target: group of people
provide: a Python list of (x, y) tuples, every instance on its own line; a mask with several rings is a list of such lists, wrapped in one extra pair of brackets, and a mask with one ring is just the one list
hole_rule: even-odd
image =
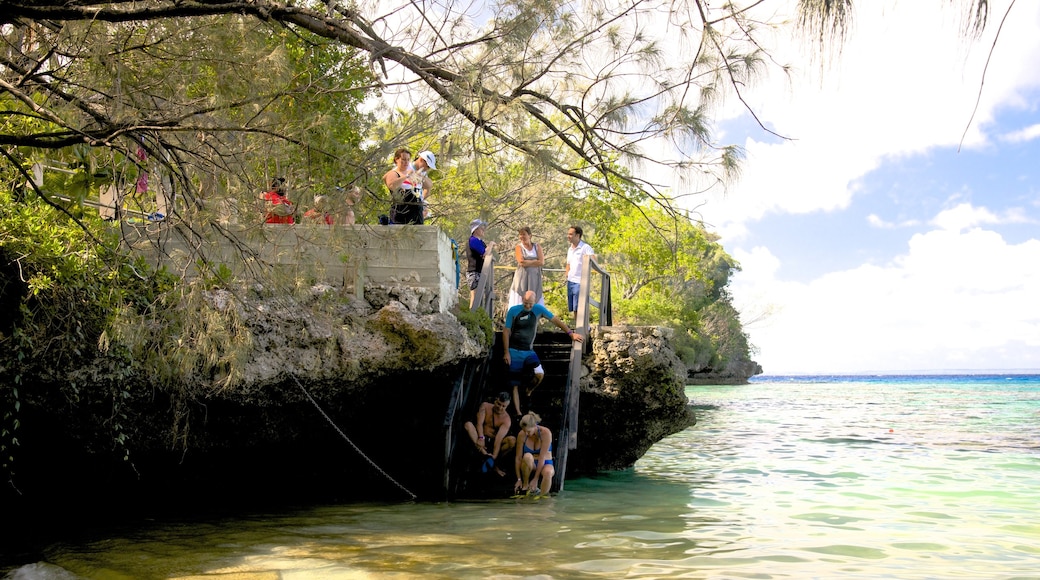
[[(535, 303), (544, 306), (543, 281), (542, 271), (544, 264), (544, 255), (542, 247), (533, 241), (531, 227), (524, 226), (518, 229), (519, 242), (514, 249), (514, 255), (517, 265), (508, 294), (508, 304), (510, 308), (522, 304), (527, 291), (535, 292)], [(594, 256), (594, 252), (590, 245), (583, 240), (583, 229), (579, 226), (571, 226), (567, 231), (568, 249), (565, 267), (565, 275), (567, 287), (568, 310), (572, 317), (576, 316), (584, 256), (589, 255)], [(481, 277), (484, 260), (488, 252), (494, 249), (494, 242), (485, 242), (484, 237), (488, 223), (478, 218), (469, 223), (471, 235), (467, 247), (467, 282), (471, 290), (470, 302), (472, 306)]]
[[(389, 214), (381, 217), (380, 222), (387, 224), (422, 224), (428, 213), (427, 200), (434, 184), (429, 174), (436, 170), (436, 157), (432, 151), (421, 151), (413, 161), (411, 150), (400, 148), (394, 152), (394, 167), (383, 176), (384, 183), (390, 193), (391, 203)], [(315, 223), (353, 225), (356, 221), (354, 206), (361, 200), (362, 190), (356, 185), (348, 189), (337, 187), (335, 193), (342, 195), (345, 208), (340, 219), (330, 208), (328, 195), (316, 195), (312, 207), (301, 216), (303, 220)], [(265, 205), (265, 222), (272, 224), (297, 224), (297, 207), (288, 197), (285, 178), (279, 177), (272, 180), (269, 190), (262, 194), (261, 198)]]
[(518, 435), (510, 435), (512, 420), (507, 410), (510, 403), (510, 394), (501, 391), (493, 402), (484, 402), (478, 410), (476, 423), (466, 421), (464, 428), (482, 458), (483, 471), (493, 470), (500, 478), (507, 475), (501, 466), (500, 458), (508, 458), (509, 452), (514, 451), (513, 466), (516, 479), (513, 492), (545, 496), (549, 494), (555, 472), (552, 453), (552, 431), (540, 424), (541, 419), (535, 412), (529, 412), (520, 419)]
[(434, 154), (427, 150), (418, 153), (413, 162), (411, 150), (400, 148), (394, 152), (394, 167), (384, 175), (383, 180), (391, 196), (391, 205), (387, 221), (388, 224), (413, 224), (422, 225), (428, 214), (427, 201), (433, 186), (429, 172), (436, 170), (436, 159)]
[[(509, 308), (505, 316), (503, 338), (503, 355), (513, 393), (502, 391), (494, 401), (480, 405), (475, 423), (467, 422), (464, 427), (470, 439), (483, 458), (484, 471), (491, 469), (501, 477), (506, 473), (495, 463), (514, 449), (515, 491), (547, 495), (555, 472), (552, 460), (552, 431), (540, 424), (541, 418), (530, 409), (520, 418), (520, 429), (517, 435), (510, 435), (510, 405), (518, 417), (523, 413), (520, 392), (523, 385), (525, 398), (529, 398), (544, 377), (545, 372), (534, 348), (539, 320), (545, 318), (564, 332), (575, 342), (583, 342), (583, 337), (545, 307), (542, 279), (544, 256), (541, 246), (533, 241), (531, 228), (525, 226), (518, 230), (519, 241), (514, 250), (517, 266), (509, 293)], [(578, 225), (568, 228), (569, 245), (565, 270), (569, 313), (573, 316), (577, 311), (584, 255), (594, 255), (592, 248), (582, 240), (583, 230)], [(468, 248), (468, 267), (467, 278), (471, 291), (471, 305), (482, 274), (483, 261), (487, 252), (493, 250), (495, 243), (485, 243), (483, 239), (488, 223), (476, 218), (470, 223), (471, 236)]]
[[(339, 217), (339, 223), (352, 226), (356, 220), (353, 207), (361, 200), (361, 189), (355, 185), (348, 189), (336, 186), (335, 193), (341, 198), (342, 211), (334, 212), (332, 208), (327, 195), (315, 195), (313, 206), (303, 213), (302, 218), (305, 222), (332, 225), (337, 222), (337, 213)], [(269, 190), (263, 193), (261, 197), (265, 205), (265, 223), (272, 224), (296, 224), (297, 207), (288, 197), (285, 178), (279, 177), (272, 180)]]
[[(583, 339), (545, 307), (542, 277), (544, 255), (541, 246), (533, 241), (531, 229), (525, 226), (518, 230), (519, 241), (514, 250), (517, 265), (509, 292), (509, 308), (505, 317), (505, 330), (503, 336), (505, 364), (509, 367), (513, 385), (513, 401), (517, 415), (521, 414), (520, 383), (527, 383), (526, 396), (530, 395), (544, 377), (544, 371), (533, 347), (539, 319), (545, 318), (579, 342)], [(569, 244), (565, 269), (567, 288), (568, 309), (573, 321), (576, 317), (584, 255), (594, 255), (592, 248), (582, 240), (583, 230), (579, 225), (568, 228), (567, 236)], [(483, 239), (488, 224), (482, 220), (474, 219), (470, 225), (471, 235), (468, 246), (467, 261), (467, 282), (470, 288), (470, 304), (474, 304), (475, 292), (480, 283), (484, 258), (494, 247), (494, 242), (485, 243)]]

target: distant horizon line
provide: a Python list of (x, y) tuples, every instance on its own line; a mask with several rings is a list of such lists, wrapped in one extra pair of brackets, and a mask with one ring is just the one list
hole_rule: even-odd
[(763, 377), (790, 376), (820, 376), (824, 375), (837, 376), (854, 376), (877, 375), (883, 376), (898, 375), (979, 375), (1012, 374), (1020, 375), (1027, 374), (1031, 375), (1040, 374), (1040, 368), (1021, 368), (1019, 369), (953, 369), (907, 370), (835, 371), (791, 372), (763, 373), (750, 378)]

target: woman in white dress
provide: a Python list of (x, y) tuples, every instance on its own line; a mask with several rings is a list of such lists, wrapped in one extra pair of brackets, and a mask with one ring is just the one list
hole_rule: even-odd
[(544, 262), (544, 256), (541, 247), (532, 241), (532, 233), (529, 227), (525, 226), (519, 229), (519, 235), (520, 243), (515, 246), (515, 258), (518, 265), (514, 274), (508, 297), (509, 307), (523, 303), (523, 296), (529, 290), (535, 292), (537, 304), (544, 305), (542, 274), (542, 269)]

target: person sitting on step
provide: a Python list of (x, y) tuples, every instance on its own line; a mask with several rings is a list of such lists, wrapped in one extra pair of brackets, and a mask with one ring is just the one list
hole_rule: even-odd
[(555, 471), (552, 456), (552, 433), (548, 428), (540, 425), (541, 418), (535, 412), (530, 412), (523, 416), (520, 422), (520, 431), (516, 440), (515, 470), (517, 478), (514, 488), (514, 492), (524, 491), (528, 494), (538, 491), (541, 496), (548, 496)]
[(505, 472), (495, 463), (500, 456), (505, 457), (507, 453), (513, 449), (516, 440), (514, 436), (508, 435), (511, 425), (511, 419), (507, 411), (510, 403), (510, 395), (506, 392), (500, 392), (493, 403), (485, 402), (481, 404), (477, 412), (476, 423), (468, 422), (464, 423), (464, 429), (478, 451), (484, 459), (484, 471), (491, 467), (500, 476), (505, 476)]

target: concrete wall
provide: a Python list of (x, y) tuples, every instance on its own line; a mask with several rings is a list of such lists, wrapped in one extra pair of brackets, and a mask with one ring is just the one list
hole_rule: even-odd
[(242, 281), (272, 279), (293, 279), (306, 284), (325, 284), (349, 290), (363, 298), (366, 288), (404, 286), (435, 293), (432, 303), (436, 311), (444, 312), (454, 308), (458, 299), (454, 261), (450, 240), (438, 227), (406, 225), (384, 226), (362, 225), (349, 226), (316, 224), (266, 224), (258, 226), (214, 226), (204, 232), (170, 222), (146, 222), (136, 225), (123, 223), (122, 228), (123, 241), (129, 250), (142, 256), (153, 266), (164, 265), (172, 271), (188, 277), (198, 275), (197, 261), (201, 258), (214, 265), (224, 264)]

